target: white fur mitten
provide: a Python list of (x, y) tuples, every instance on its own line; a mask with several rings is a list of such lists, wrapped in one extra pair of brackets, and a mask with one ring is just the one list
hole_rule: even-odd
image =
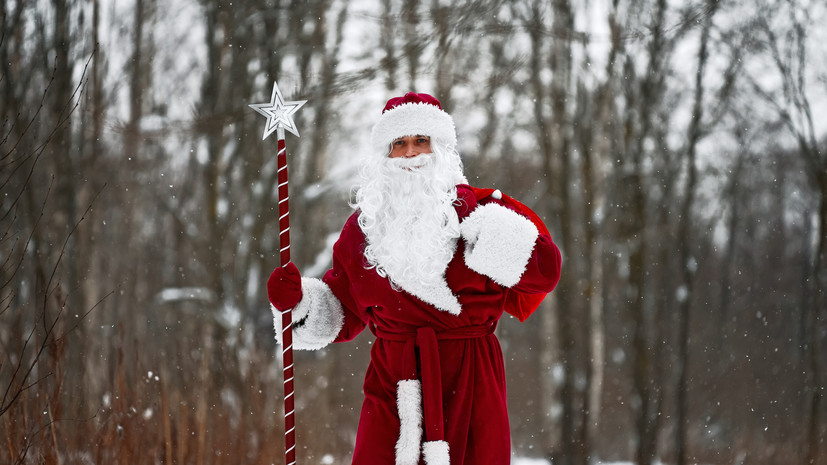
[(490, 278), (504, 287), (511, 287), (518, 283), (524, 272), (533, 252), (539, 233), (537, 227), (527, 218), (505, 207), (495, 203), (490, 203), (477, 207), (460, 225), (460, 233), (466, 244), (464, 257), (466, 265), (471, 269)]

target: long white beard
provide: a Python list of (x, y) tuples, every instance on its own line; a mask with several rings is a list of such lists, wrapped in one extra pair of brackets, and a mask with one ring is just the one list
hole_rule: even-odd
[[(445, 310), (458, 313), (458, 304), (445, 283), (445, 271), (455, 252), (459, 231), (459, 221), (453, 205), (457, 197), (455, 184), (466, 182), (458, 154), (432, 143), (433, 154), (424, 154), (410, 159), (396, 158), (373, 159), (365, 164), (361, 174), (361, 181), (353, 206), (360, 210), (359, 223), (367, 241), (364, 254), (367, 261), (382, 277), (387, 277), (395, 288), (401, 288)], [(435, 299), (429, 294), (439, 294)]]

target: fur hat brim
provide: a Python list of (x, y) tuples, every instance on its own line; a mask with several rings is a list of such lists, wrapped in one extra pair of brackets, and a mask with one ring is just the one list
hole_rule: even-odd
[(371, 136), (372, 147), (379, 152), (389, 152), (391, 143), (396, 139), (407, 136), (421, 135), (428, 136), (442, 144), (449, 147), (456, 147), (457, 139), (454, 121), (450, 115), (436, 106), (425, 103), (405, 103), (384, 112), (373, 128)]

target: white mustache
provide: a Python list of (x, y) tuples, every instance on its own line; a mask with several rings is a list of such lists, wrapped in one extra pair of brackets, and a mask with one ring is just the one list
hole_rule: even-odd
[(434, 154), (430, 153), (431, 154), (423, 154), (410, 158), (391, 158), (387, 160), (388, 165), (394, 168), (402, 169), (410, 171), (419, 169), (434, 162)]

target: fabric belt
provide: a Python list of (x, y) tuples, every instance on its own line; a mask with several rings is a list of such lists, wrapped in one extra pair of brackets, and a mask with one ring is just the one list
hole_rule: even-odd
[[(397, 376), (397, 380), (416, 379), (421, 379), (424, 428), (426, 441), (444, 441), (441, 373), (438, 341), (468, 339), (483, 337), (493, 334), (496, 328), (496, 321), (486, 324), (460, 327), (438, 331), (431, 327), (422, 327), (406, 331), (394, 331), (377, 328), (371, 321), (370, 328), (377, 338), (391, 341), (404, 343), (401, 371)], [(417, 361), (419, 366), (420, 377), (417, 372)]]

